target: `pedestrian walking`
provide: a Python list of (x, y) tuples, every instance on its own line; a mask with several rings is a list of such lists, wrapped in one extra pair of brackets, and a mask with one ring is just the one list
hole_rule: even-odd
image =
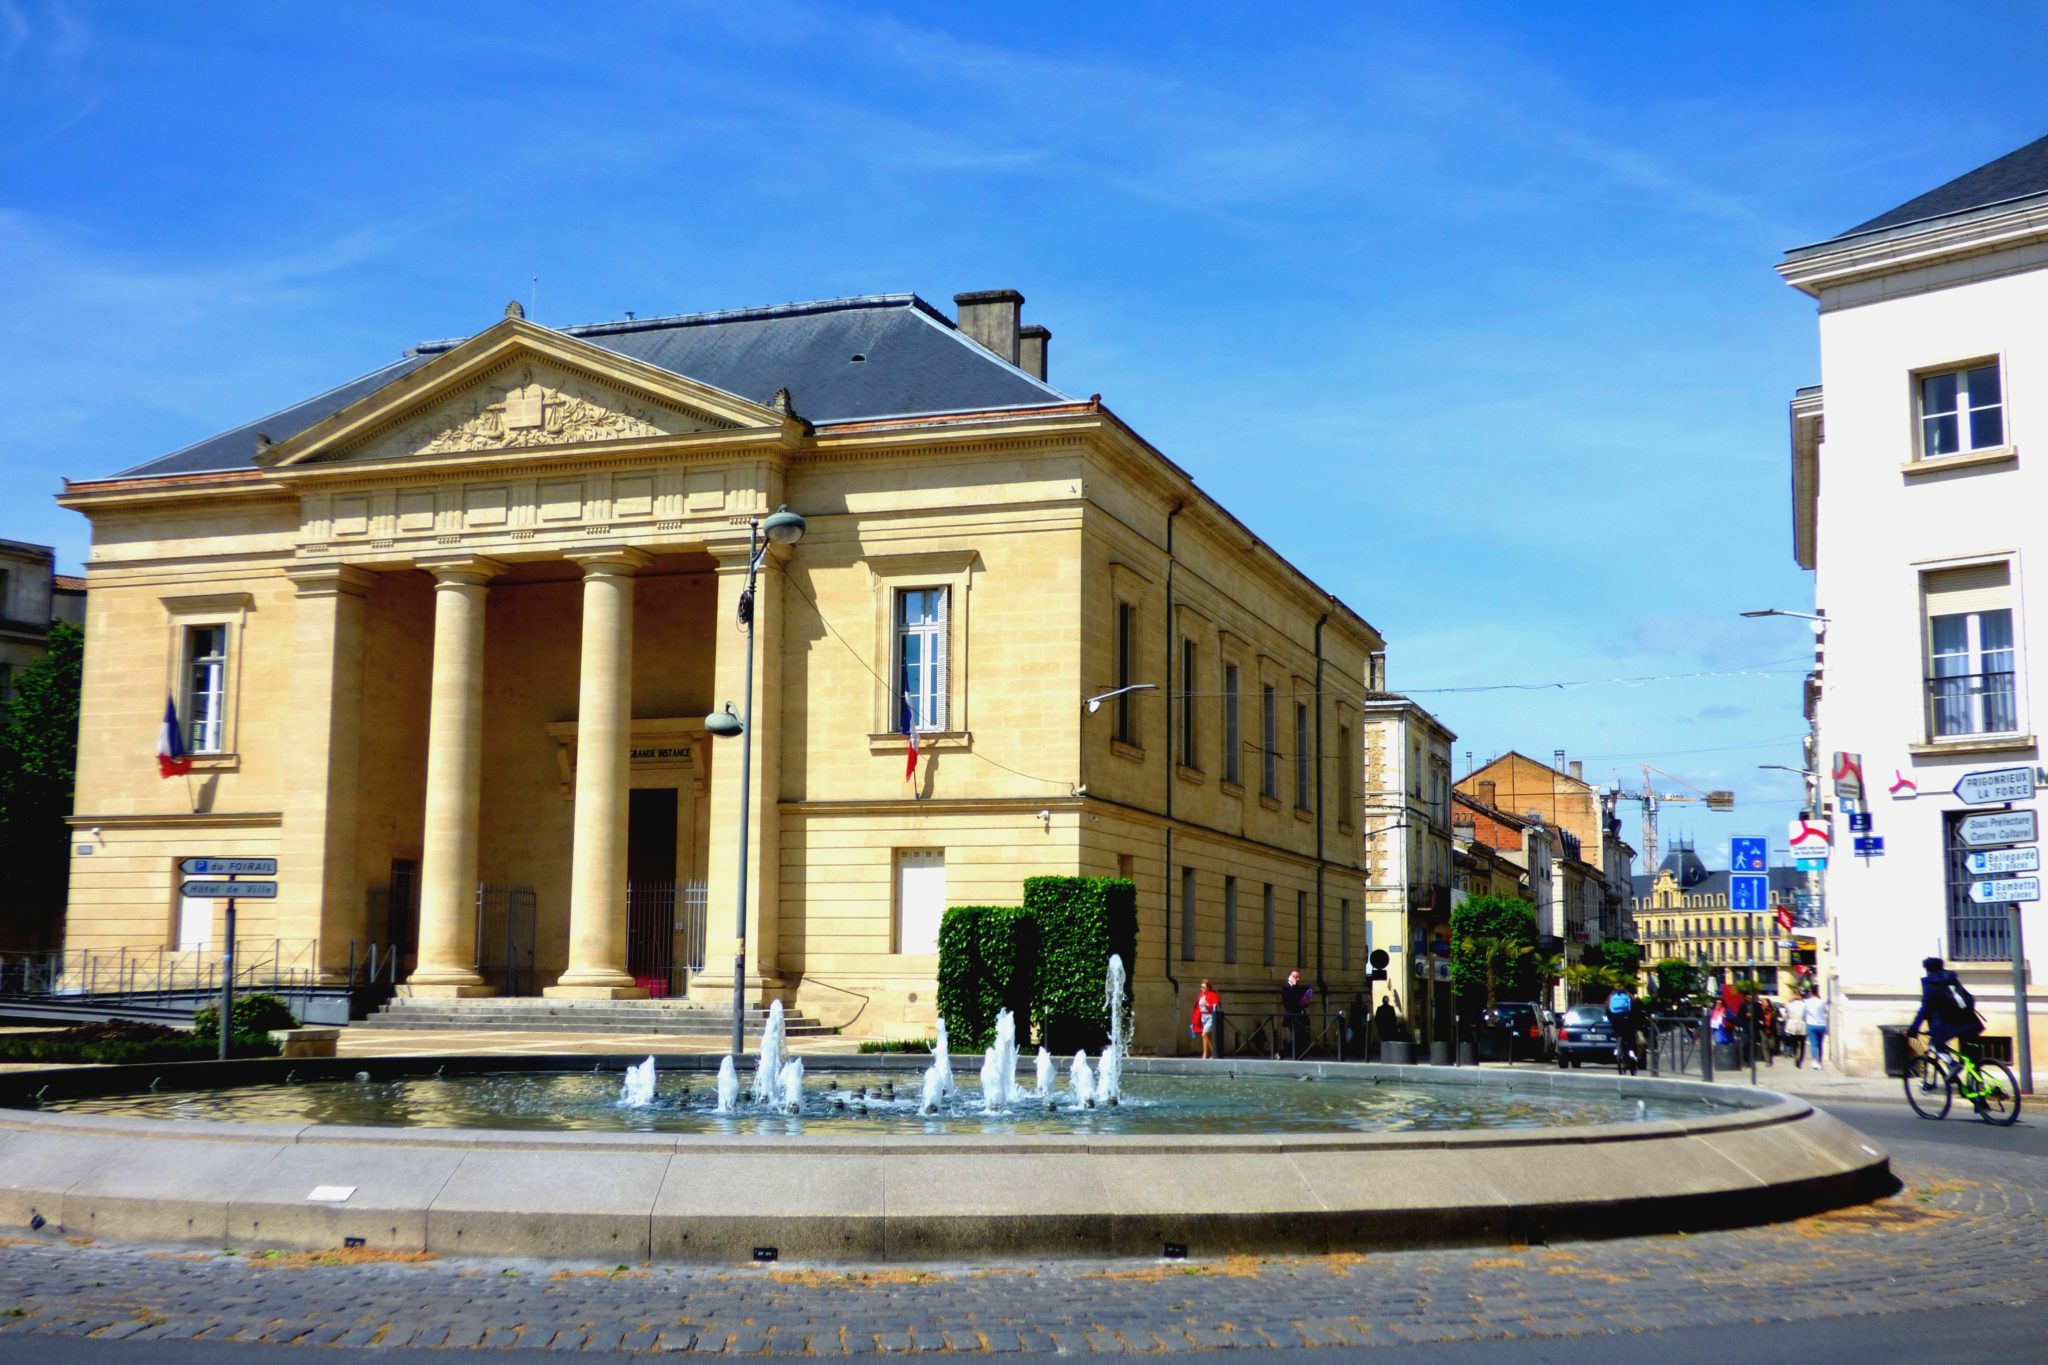
[(1201, 1059), (1213, 1059), (1216, 1055), (1216, 1035), (1220, 1022), (1220, 999), (1208, 979), (1203, 979), (1194, 1002), (1190, 1023), (1191, 1034), (1199, 1041)]
[(1283, 1022), (1289, 1037), (1292, 1056), (1298, 1060), (1308, 1049), (1309, 1026), (1308, 1003), (1313, 997), (1313, 990), (1302, 978), (1301, 970), (1297, 968), (1290, 971), (1281, 992)]
[(1830, 1026), (1830, 1015), (1828, 1001), (1817, 991), (1807, 999), (1805, 1012), (1807, 1031), (1813, 1057), (1817, 1069), (1823, 1067), (1825, 1062), (1825, 1045)]
[(1784, 1012), (1784, 1032), (1787, 1049), (1794, 1060), (1795, 1068), (1803, 1068), (1807, 1044), (1806, 1003), (1803, 995), (1789, 1002)]
[(1407, 1038), (1406, 1030), (1400, 1013), (1390, 995), (1381, 1001), (1373, 1016), (1373, 1030), (1382, 1055), (1385, 1044), (1390, 1041), (1405, 1042)]

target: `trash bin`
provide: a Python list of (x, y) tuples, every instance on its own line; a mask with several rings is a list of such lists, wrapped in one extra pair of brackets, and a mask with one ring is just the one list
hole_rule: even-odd
[(1887, 1077), (1903, 1077), (1914, 1054), (1914, 1050), (1908, 1041), (1907, 1026), (1894, 1024), (1883, 1024), (1878, 1026), (1881, 1036), (1884, 1073)]
[(1414, 1045), (1408, 1041), (1388, 1040), (1381, 1045), (1381, 1061), (1388, 1065), (1414, 1065)]

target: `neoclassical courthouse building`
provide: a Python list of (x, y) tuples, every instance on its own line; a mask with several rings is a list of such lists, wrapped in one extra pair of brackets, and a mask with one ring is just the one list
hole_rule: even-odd
[[(690, 996), (729, 1006), (744, 819), (749, 1003), (778, 999), (858, 1034), (912, 1035), (931, 1026), (937, 918), (947, 904), (1017, 902), (1023, 877), (1046, 872), (1133, 876), (1141, 904), (1138, 1016), (1148, 1042), (1185, 1046), (1187, 1000), (1202, 975), (1258, 1010), (1291, 964), (1335, 984), (1361, 977), (1360, 697), (1379, 682), (1383, 642), (1367, 621), (1309, 581), (1094, 397), (1078, 401), (1045, 383), (1046, 329), (1022, 325), (1017, 292), (960, 294), (957, 320), (912, 295), (881, 296), (553, 329), (508, 313), (471, 338), (430, 344), (314, 398), (107, 478), (69, 483), (61, 500), (93, 523), (68, 948), (180, 949), (219, 943), (222, 903), (181, 899), (178, 860), (194, 855), (277, 857), (278, 900), (241, 902), (240, 938), (288, 944), (334, 979), (372, 942), (401, 944), (405, 989), (420, 995)], [(707, 735), (705, 716), (743, 697), (748, 637), (738, 626), (751, 525), (784, 504), (807, 520), (807, 534), (768, 553), (755, 598), (755, 721), (745, 740)], [(163, 779), (155, 760), (168, 694), (194, 769)], [(742, 810), (741, 744), (751, 745), (751, 809)]]

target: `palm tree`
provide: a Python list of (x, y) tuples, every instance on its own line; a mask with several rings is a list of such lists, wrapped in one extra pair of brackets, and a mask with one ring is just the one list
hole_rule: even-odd
[(1538, 994), (1547, 1009), (1549, 1004), (1550, 990), (1555, 983), (1566, 976), (1569, 970), (1562, 953), (1536, 954), (1532, 966), (1539, 984)]
[(1490, 1009), (1497, 1003), (1497, 981), (1500, 973), (1522, 956), (1533, 954), (1534, 948), (1526, 942), (1512, 936), (1469, 936), (1462, 941), (1463, 950), (1478, 956), (1485, 972), (1485, 1006)]

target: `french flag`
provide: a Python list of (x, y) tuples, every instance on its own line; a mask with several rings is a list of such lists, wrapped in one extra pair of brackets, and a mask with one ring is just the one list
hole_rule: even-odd
[(907, 738), (907, 757), (905, 775), (906, 782), (914, 779), (919, 756), (916, 724), (914, 711), (909, 694), (905, 692), (902, 697), (900, 728)]
[(165, 711), (161, 726), (157, 759), (161, 778), (165, 779), (189, 773), (193, 763), (183, 740), (182, 729), (172, 696), (167, 694)]

